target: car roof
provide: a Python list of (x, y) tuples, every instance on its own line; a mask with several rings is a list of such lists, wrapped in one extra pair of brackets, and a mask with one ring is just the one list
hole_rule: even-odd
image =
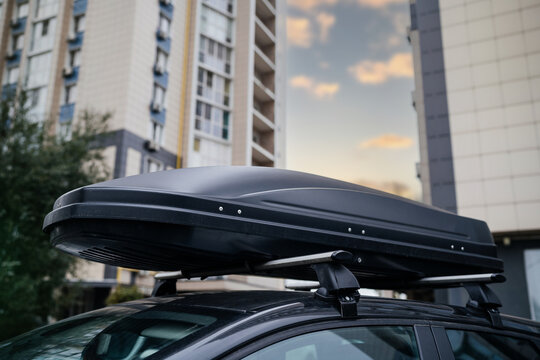
[[(146, 299), (143, 301), (154, 301), (158, 303), (166, 299), (168, 304), (184, 307), (212, 308), (242, 313), (247, 317), (270, 311), (273, 317), (290, 316), (292, 307), (297, 314), (306, 313), (316, 314), (317, 320), (327, 320), (341, 318), (339, 310), (330, 303), (317, 299), (311, 291), (269, 291), (238, 291), (191, 293), (180, 293), (176, 295)], [(491, 322), (484, 312), (467, 307), (454, 306), (420, 301), (395, 299), (379, 297), (361, 296), (357, 306), (358, 312), (357, 319), (415, 319), (421, 322), (431, 321), (458, 324), (474, 325), (492, 328)], [(501, 314), (503, 329), (527, 333), (536, 336), (540, 336), (540, 323), (530, 320)]]

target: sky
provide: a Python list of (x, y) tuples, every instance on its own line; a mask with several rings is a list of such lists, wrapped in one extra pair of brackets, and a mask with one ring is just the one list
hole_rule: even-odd
[(406, 39), (406, 28), (409, 23), (408, 0), (287, 0), (287, 78), (287, 168), (331, 177), (380, 189), (418, 200), (421, 196), (420, 182), (416, 177), (415, 164), (419, 159), (416, 113), (412, 105), (411, 92), (414, 88), (411, 48)]

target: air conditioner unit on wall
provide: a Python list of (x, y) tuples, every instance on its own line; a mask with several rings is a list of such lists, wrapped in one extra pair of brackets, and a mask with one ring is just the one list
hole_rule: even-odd
[(75, 41), (77, 38), (77, 34), (71, 31), (70, 31), (68, 35), (68, 41)]
[(12, 50), (8, 50), (6, 54), (6, 58), (9, 60), (10, 60), (14, 59), (16, 55), (15, 54)]
[(162, 29), (158, 29), (158, 37), (163, 40), (167, 38), (167, 33), (163, 30)]
[(63, 68), (63, 72), (62, 72), (64, 77), (67, 77), (72, 75), (73, 73), (73, 69), (72, 67), (68, 65)]
[(151, 105), (151, 107), (152, 111), (157, 112), (161, 112), (163, 108), (162, 104), (158, 102), (154, 101), (153, 101)]
[(154, 152), (159, 151), (160, 147), (160, 145), (156, 142), (152, 140), (148, 140), (144, 143), (144, 147), (149, 151)]
[(161, 64), (156, 64), (155, 67), (155, 72), (159, 74), (163, 74), (165, 71), (165, 67)]
[(19, 18), (12, 18), (10, 22), (11, 26), (17, 26), (19, 23)]
[(164, 5), (170, 5), (172, 4), (172, 0), (160, 0), (160, 4), (161, 3)]

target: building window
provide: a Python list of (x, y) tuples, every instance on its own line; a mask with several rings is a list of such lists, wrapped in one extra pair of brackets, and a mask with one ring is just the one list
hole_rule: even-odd
[(159, 31), (162, 35), (163, 37), (167, 37), (169, 36), (170, 26), (170, 20), (166, 17), (162, 15), (160, 15), (158, 32)]
[(30, 47), (31, 51), (38, 51), (51, 50), (53, 46), (54, 38), (54, 30), (56, 22), (56, 19), (50, 19), (41, 21), (34, 24), (32, 34), (31, 43)]
[(64, 94), (63, 101), (62, 105), (66, 105), (75, 103), (76, 102), (77, 88), (75, 84), (69, 86), (65, 86), (64, 90)]
[(196, 152), (200, 152), (201, 140), (201, 139), (196, 137), (194, 140), (193, 146), (193, 150)]
[(41, 36), (43, 37), (47, 36), (49, 27), (49, 20), (45, 20), (42, 22), (41, 31)]
[(70, 122), (63, 122), (65, 123), (60, 123), (58, 127), (58, 136), (62, 139), (67, 141), (71, 140), (72, 132), (72, 123)]
[(37, 89), (27, 90), (27, 96), (28, 96), (27, 100), (27, 104), (28, 108), (32, 109), (38, 106), (40, 98), (40, 88), (35, 88)]
[(11, 45), (12, 51), (22, 50), (22, 49), (24, 45), (24, 35), (22, 34), (18, 34), (20, 35), (13, 35), (12, 38), (12, 47)]
[(201, 14), (201, 32), (209, 37), (221, 42), (226, 43), (230, 43), (232, 40), (232, 23), (231, 19), (224, 15), (210, 8), (203, 6)]
[(164, 164), (159, 161), (155, 159), (148, 157), (146, 159), (145, 168), (145, 172), (149, 173), (158, 171), (162, 171), (164, 168)]
[(32, 56), (28, 58), (28, 64), (25, 85), (30, 88), (43, 86), (48, 84), (49, 80), (50, 71), (51, 53), (49, 52), (43, 54)]
[[(160, 86), (156, 84), (154, 84), (153, 99), (154, 109), (155, 111), (159, 111), (164, 107), (165, 93), (165, 89)], [(157, 108), (159, 107), (160, 109)]]
[(18, 4), (17, 8), (16, 15), (18, 19), (23, 18), (28, 16), (28, 13), (29, 5), (27, 1), (26, 3)]
[(6, 70), (6, 76), (4, 81), (4, 85), (10, 84), (14, 84), (18, 82), (19, 71), (19, 67), (11, 67)]
[(68, 65), (72, 68), (77, 67), (80, 65), (80, 57), (81, 51), (80, 49), (76, 49), (68, 52), (68, 57), (67, 61)]
[(73, 31), (75, 34), (81, 32), (83, 32), (85, 29), (85, 15), (80, 15), (73, 18)]
[(53, 16), (57, 14), (58, 10), (59, 1), (57, 0), (38, 0), (35, 9), (35, 18), (39, 19), (42, 18), (47, 18)]
[(160, 124), (155, 121), (151, 120), (150, 123), (150, 140), (156, 144), (158, 145), (162, 145), (163, 139), (163, 135), (164, 125)]
[(208, 65), (222, 72), (229, 73), (231, 72), (231, 62), (232, 52), (230, 48), (226, 46), (211, 39), (201, 36), (200, 38), (199, 61)]
[(159, 49), (158, 48), (156, 55), (155, 67), (157, 72), (159, 73), (163, 73), (166, 71), (168, 58), (167, 54), (163, 51)]
[(525, 271), (528, 289), (529, 301), (532, 320), (540, 321), (540, 249), (529, 249), (524, 251), (524, 255)]
[(230, 122), (230, 112), (199, 101), (197, 101), (196, 108), (195, 129), (228, 141), (230, 132), (229, 130)]

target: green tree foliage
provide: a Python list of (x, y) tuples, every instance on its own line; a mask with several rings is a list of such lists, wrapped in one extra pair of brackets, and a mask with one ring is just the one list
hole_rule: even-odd
[(37, 122), (30, 120), (25, 104), (25, 94), (0, 101), (0, 339), (5, 339), (46, 323), (54, 307), (53, 291), (63, 283), (66, 273), (74, 268), (74, 258), (53, 248), (49, 242), (49, 237), (41, 231), (43, 218), (52, 208), (56, 198), (69, 190), (105, 179), (107, 175), (99, 142), (106, 130), (106, 122), (110, 115), (100, 115), (87, 112), (83, 113), (73, 126), (70, 137), (57, 136), (52, 130), (53, 121)]
[(139, 299), (145, 297), (134, 284), (133, 286), (119, 286), (107, 297), (106, 302), (107, 305), (111, 305)]

